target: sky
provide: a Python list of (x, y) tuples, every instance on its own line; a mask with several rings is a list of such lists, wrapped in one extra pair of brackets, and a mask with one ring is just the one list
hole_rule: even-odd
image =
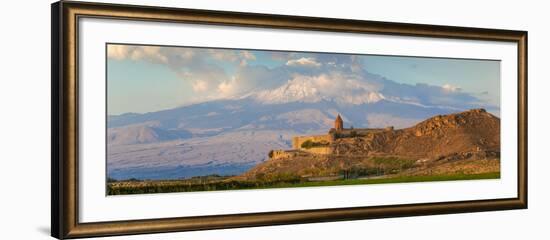
[(470, 106), (475, 103), (480, 106), (500, 108), (500, 62), (492, 60), (455, 59), (400, 56), (361, 55), (338, 53), (289, 52), (283, 51), (227, 49), (109, 44), (107, 48), (107, 87), (108, 115), (115, 115), (132, 112), (137, 113), (152, 112), (211, 100), (239, 98), (251, 93), (273, 90), (296, 80), (312, 82), (312, 87), (322, 89), (322, 93), (330, 96), (348, 92), (353, 93), (360, 89), (382, 93), (388, 96), (425, 105), (439, 105)]

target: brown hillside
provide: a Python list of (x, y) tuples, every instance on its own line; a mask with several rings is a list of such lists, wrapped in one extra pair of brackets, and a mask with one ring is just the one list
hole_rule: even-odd
[(496, 153), (500, 151), (500, 119), (494, 116), (482, 109), (475, 109), (469, 111), (448, 115), (432, 117), (412, 127), (399, 130), (375, 133), (363, 138), (345, 138), (336, 140), (334, 144), (335, 153), (349, 155), (396, 155), (411, 158), (424, 158), (433, 159), (461, 153), (478, 153), (483, 152), (492, 153)]
[(432, 117), (410, 128), (387, 131), (374, 132), (365, 136), (340, 138), (330, 144), (333, 154), (323, 155), (304, 152), (299, 150), (291, 151), (288, 157), (271, 159), (257, 166), (238, 178), (252, 179), (261, 176), (325, 176), (341, 174), (342, 170), (361, 169), (365, 171), (389, 171), (393, 173), (401, 171), (405, 167), (411, 170), (421, 165), (424, 169), (427, 163), (438, 163), (442, 164), (449, 161), (465, 160), (474, 161), (478, 159), (498, 159), (500, 154), (500, 119), (488, 113), (483, 109), (475, 109), (459, 113)]

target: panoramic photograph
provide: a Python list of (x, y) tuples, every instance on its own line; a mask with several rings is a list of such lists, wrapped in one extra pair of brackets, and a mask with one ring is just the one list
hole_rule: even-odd
[(495, 179), (500, 179), (500, 60), (466, 59), (314, 52), (120, 44), (107, 44), (106, 99), (106, 195), (113, 195), (304, 187)]

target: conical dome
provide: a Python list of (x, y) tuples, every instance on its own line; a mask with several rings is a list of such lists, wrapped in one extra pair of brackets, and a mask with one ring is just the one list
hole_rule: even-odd
[(343, 121), (340, 115), (338, 114), (335, 121), (334, 126), (335, 129), (338, 130), (343, 130)]

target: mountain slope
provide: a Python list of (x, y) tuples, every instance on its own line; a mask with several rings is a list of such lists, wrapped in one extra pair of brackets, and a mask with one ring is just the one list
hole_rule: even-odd
[[(334, 101), (323, 100), (316, 102), (292, 102), (276, 104), (266, 104), (257, 102), (252, 98), (235, 100), (219, 100), (155, 112), (140, 114), (128, 114), (109, 117), (108, 126), (110, 128), (150, 122), (158, 122), (160, 127), (166, 129), (219, 129), (223, 132), (240, 128), (247, 125), (262, 122), (262, 124), (277, 126), (277, 129), (290, 129), (300, 132), (306, 132), (298, 126), (293, 128), (292, 125), (276, 124), (287, 117), (292, 117), (289, 113), (305, 110), (316, 110), (324, 114), (328, 118), (333, 119), (338, 113), (345, 117), (346, 123), (357, 127), (385, 127), (374, 125), (380, 122), (373, 118), (369, 124), (369, 117), (384, 116), (386, 122), (402, 122), (398, 127), (406, 127), (434, 115), (456, 112), (456, 109), (443, 107), (429, 107), (413, 105), (384, 100), (362, 104), (340, 104)], [(325, 125), (319, 125), (317, 130), (326, 130)], [(303, 119), (307, 120), (308, 116), (303, 114)]]
[(115, 128), (110, 128), (107, 130), (108, 144), (111, 145), (122, 145), (135, 144), (150, 143), (173, 140), (176, 139), (183, 139), (191, 137), (191, 133), (187, 131), (183, 130), (167, 130), (160, 128), (159, 123), (145, 123), (141, 124), (136, 124)]

